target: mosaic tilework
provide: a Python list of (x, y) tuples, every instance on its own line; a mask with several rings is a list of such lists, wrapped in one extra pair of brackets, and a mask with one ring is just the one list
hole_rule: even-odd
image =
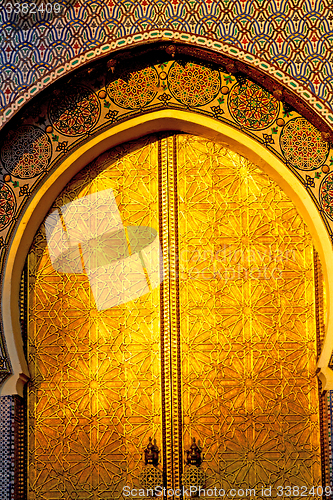
[(279, 103), (271, 94), (263, 89), (258, 85), (247, 80), (246, 82), (235, 85), (231, 90), (229, 100), (229, 110), (232, 115), (239, 124), (249, 129), (261, 130), (266, 128), (273, 124), (279, 111)]
[(10, 500), (14, 499), (14, 434), (13, 430), (14, 414), (14, 396), (4, 396), (0, 398), (0, 496), (1, 500)]
[(24, 466), (26, 458), (24, 449), (25, 445), (25, 416), (23, 399), (18, 396), (2, 396), (0, 399), (0, 496), (1, 500), (25, 500), (25, 479)]
[[(305, 93), (311, 98), (311, 92), (324, 102), (332, 109), (333, 72), (330, 53), (332, 38), (333, 16), (329, 0), (266, 0), (255, 0), (248, 2), (241, 0), (207, 1), (179, 0), (110, 0), (106, 2), (91, 0), (77, 0), (72, 3), (60, 0), (61, 13), (15, 13), (15, 9), (5, 8), (4, 2), (0, 8), (0, 22), (3, 26), (0, 43), (3, 48), (0, 55), (0, 107), (5, 110), (4, 120), (13, 112), (8, 107), (13, 103), (15, 109), (31, 96), (57, 78), (94, 58), (134, 44), (150, 41), (165, 39), (182, 41), (224, 52), (238, 60), (243, 60), (253, 65), (260, 65), (265, 72), (274, 74), (276, 78), (289, 81), (295, 91), (304, 92), (297, 84), (308, 89)], [(318, 111), (324, 112), (324, 104), (317, 104)]]

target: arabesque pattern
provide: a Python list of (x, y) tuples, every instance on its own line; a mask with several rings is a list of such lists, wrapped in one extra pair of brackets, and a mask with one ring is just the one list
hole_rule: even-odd
[(124, 0), (100, 2), (82, 0), (71, 3), (60, 0), (61, 14), (43, 12), (20, 14), (15, 14), (15, 9), (6, 8), (4, 3), (1, 14), (3, 27), (0, 43), (3, 47), (1, 65), (1, 83), (0, 102), (3, 109), (29, 89), (37, 88), (37, 82), (47, 85), (51, 78), (63, 76), (64, 72), (86, 63), (94, 56), (110, 53), (117, 49), (148, 41), (171, 39), (192, 43), (212, 49), (228, 51), (236, 58), (241, 58), (255, 65), (262, 61), (263, 68), (270, 66), (276, 74), (283, 73), (283, 79), (290, 77), (306, 87), (332, 108), (332, 65), (330, 59), (330, 43), (333, 17), (329, 0), (304, 0), (301, 5), (298, 0), (254, 0), (250, 2), (235, 0), (227, 2), (202, 1), (194, 3), (190, 0), (150, 0), (143, 3), (137, 0), (129, 2)]
[(320, 188), (321, 204), (322, 202), (323, 209), (328, 216), (329, 216), (332, 221), (333, 219), (333, 175), (331, 172), (322, 182)]
[(7, 227), (10, 223), (15, 214), (16, 207), (16, 203), (14, 194), (11, 188), (6, 184), (0, 181), (0, 231)]

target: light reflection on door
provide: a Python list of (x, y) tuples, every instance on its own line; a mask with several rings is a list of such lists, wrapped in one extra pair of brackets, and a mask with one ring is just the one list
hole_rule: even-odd
[(124, 485), (140, 486), (140, 475), (144, 467), (143, 452), (151, 435), (160, 447), (166, 487), (180, 487), (185, 454), (194, 436), (202, 448), (207, 488), (257, 487), (281, 484), (319, 485), (321, 475), (318, 390), (315, 376), (316, 340), (314, 309), (315, 297), (312, 240), (294, 206), (277, 185), (256, 166), (215, 142), (189, 135), (176, 135), (160, 139), (146, 138), (128, 146), (124, 155), (122, 146), (101, 156), (74, 178), (58, 198), (36, 236), (28, 260), (29, 282), (29, 314), (28, 355), (32, 379), (28, 394), (29, 462), (29, 499), (82, 498), (120, 498)]

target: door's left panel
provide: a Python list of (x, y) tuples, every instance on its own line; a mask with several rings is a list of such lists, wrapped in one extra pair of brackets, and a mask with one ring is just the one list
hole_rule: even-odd
[(111, 499), (121, 498), (124, 485), (138, 487), (140, 474), (144, 465), (142, 456), (150, 435), (161, 445), (160, 300), (160, 283), (163, 278), (160, 263), (158, 199), (158, 151), (155, 138), (141, 140), (105, 153), (77, 175), (57, 198), (35, 237), (28, 258), (28, 303), (27, 352), (31, 377), (28, 388), (28, 500)]

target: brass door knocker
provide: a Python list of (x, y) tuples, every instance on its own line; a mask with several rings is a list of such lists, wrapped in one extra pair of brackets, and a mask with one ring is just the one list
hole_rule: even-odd
[(200, 441), (197, 445), (195, 438), (192, 438), (192, 443), (189, 449), (185, 451), (186, 456), (185, 460), (186, 466), (184, 472), (182, 476), (182, 482), (184, 487), (190, 489), (190, 493), (193, 498), (199, 496), (200, 488), (204, 488), (206, 480), (205, 472), (201, 468), (201, 464), (203, 460), (202, 455), (202, 450), (200, 447)]
[(156, 488), (162, 488), (163, 482), (163, 476), (161, 471), (158, 467), (159, 461), (159, 453), (160, 451), (156, 443), (156, 439), (153, 443), (151, 436), (149, 442), (144, 452), (144, 456), (145, 466), (140, 476), (140, 483), (142, 487), (146, 490), (146, 496), (156, 496)]

